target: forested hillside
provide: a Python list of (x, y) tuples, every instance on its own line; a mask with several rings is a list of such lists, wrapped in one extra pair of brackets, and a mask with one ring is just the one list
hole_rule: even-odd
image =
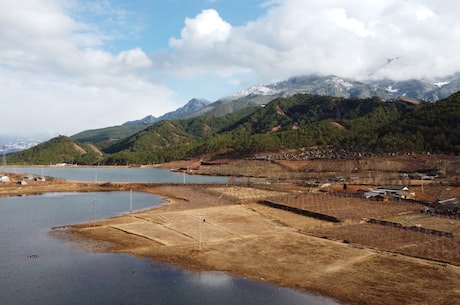
[(230, 115), (218, 118), (209, 116), (204, 116), (187, 120), (162, 122), (106, 150), (110, 155), (106, 161), (112, 164), (162, 162), (204, 155), (228, 155), (237, 157), (257, 154), (263, 152), (277, 152), (281, 150), (317, 147), (325, 147), (355, 152), (427, 152), (460, 153), (458, 141), (460, 137), (457, 123), (460, 118), (460, 94), (456, 94), (445, 100), (435, 103), (417, 103), (405, 100), (385, 101), (378, 98), (368, 99), (349, 99), (301, 94), (286, 98), (279, 98), (247, 115)]
[(93, 144), (89, 143), (82, 144), (66, 136), (59, 136), (48, 141), (23, 151), (8, 156), (8, 163), (21, 165), (24, 164), (32, 164), (47, 165), (59, 163), (78, 164), (96, 164), (103, 161), (103, 154)]
[[(131, 136), (121, 140), (103, 149), (104, 155), (103, 161), (95, 155), (94, 150), (84, 149), (85, 153), (81, 154), (70, 153), (62, 147), (53, 149), (48, 142), (10, 157), (10, 161), (42, 164), (64, 162), (74, 158), (74, 162), (89, 164), (100, 162), (107, 164), (150, 164), (201, 156), (211, 156), (243, 157), (270, 152), (278, 152), (290, 149), (313, 149), (324, 148), (357, 153), (371, 153), (426, 152), (460, 154), (460, 128), (458, 123), (460, 119), (460, 92), (444, 100), (434, 103), (420, 103), (407, 100), (384, 101), (378, 98), (366, 99), (350, 99), (302, 94), (298, 94), (288, 98), (278, 98), (264, 106), (243, 109), (225, 116), (216, 117), (209, 115), (181, 120), (167, 120), (159, 122)], [(84, 145), (68, 142), (66, 146)]]

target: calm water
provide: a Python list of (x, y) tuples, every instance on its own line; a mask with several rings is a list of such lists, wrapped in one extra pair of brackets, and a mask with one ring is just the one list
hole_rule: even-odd
[[(0, 304), (161, 304), (294, 304), (338, 304), (330, 300), (301, 293), (297, 291), (248, 280), (218, 272), (208, 272), (196, 273), (175, 269), (170, 266), (121, 254), (89, 253), (73, 242), (66, 242), (49, 235), (50, 227), (91, 221), (93, 217), (93, 202), (95, 209), (95, 218), (104, 218), (127, 212), (130, 205), (130, 192), (103, 193), (53, 193), (35, 196), (0, 198)], [(133, 192), (133, 209), (143, 209), (161, 204), (159, 196)]]
[(230, 180), (226, 177), (222, 177), (191, 175), (184, 175), (180, 173), (172, 172), (168, 169), (152, 168), (117, 168), (95, 167), (47, 167), (43, 168), (37, 167), (9, 167), (7, 171), (19, 173), (27, 173), (79, 181), (116, 182), (159, 182), (182, 183), (226, 183)]

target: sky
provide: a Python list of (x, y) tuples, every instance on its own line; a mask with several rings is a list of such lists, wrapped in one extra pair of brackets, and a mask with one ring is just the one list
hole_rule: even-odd
[(191, 98), (202, 98), (213, 101), (251, 86), (284, 80), (292, 76), (313, 74), (322, 75), (335, 75), (356, 80), (389, 78), (399, 80), (415, 78), (429, 80), (448, 78), (460, 71), (460, 23), (458, 19), (460, 1), (412, 0), (123, 0), (0, 0), (0, 84), (1, 120), (0, 137), (38, 137), (46, 139), (59, 135), (71, 136), (81, 131), (117, 125), (149, 115), (158, 116), (184, 106)]

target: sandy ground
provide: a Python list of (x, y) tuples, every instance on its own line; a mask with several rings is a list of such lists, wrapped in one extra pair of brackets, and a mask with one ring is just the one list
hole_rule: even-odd
[(125, 215), (91, 224), (86, 224), (54, 229), (54, 235), (79, 241), (91, 251), (103, 251), (122, 252), (173, 264), (177, 266), (193, 270), (217, 270), (332, 297), (346, 304), (460, 304), (460, 268), (455, 265), (403, 255), (351, 243), (323, 238), (307, 233), (306, 227), (324, 230), (335, 228), (335, 224), (267, 207), (252, 201), (264, 197), (283, 196), (278, 192), (269, 191), (265, 194), (248, 187), (199, 187), (178, 185), (174, 186), (145, 186), (144, 190), (169, 196), (171, 204), (147, 211)]

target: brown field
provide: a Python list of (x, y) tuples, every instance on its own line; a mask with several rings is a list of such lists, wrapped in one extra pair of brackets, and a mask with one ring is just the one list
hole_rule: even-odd
[[(350, 220), (335, 224), (277, 209), (270, 208), (247, 199), (255, 198), (264, 199), (261, 189), (251, 192), (249, 187), (201, 186), (179, 186), (152, 187), (151, 191), (174, 195), (172, 204), (148, 211), (123, 216), (92, 224), (56, 229), (53, 234), (70, 238), (82, 241), (90, 250), (122, 252), (170, 263), (193, 270), (219, 270), (288, 287), (292, 287), (332, 297), (344, 303), (356, 304), (458, 304), (460, 293), (460, 269), (458, 265), (458, 239), (452, 253), (457, 253), (451, 260), (457, 260), (456, 264), (418, 258), (409, 253), (403, 255), (403, 244), (408, 250), (412, 244), (421, 242), (426, 246), (431, 236), (405, 236), (406, 231), (384, 232), (387, 228), (359, 222), (359, 213), (334, 208), (346, 202), (333, 202), (327, 195), (309, 194), (316, 197), (308, 203), (304, 199), (304, 204), (325, 212), (349, 216)], [(398, 215), (413, 208), (398, 204), (387, 208)], [(380, 202), (375, 216), (392, 216)], [(356, 200), (350, 203), (354, 209), (363, 205), (369, 207), (370, 202)], [(265, 199), (282, 198), (284, 194), (269, 192), (265, 195)], [(299, 198), (286, 193), (286, 202), (292, 205)], [(387, 234), (393, 238), (382, 238), (382, 233)]]
[[(333, 185), (327, 193), (286, 181), (294, 177), (298, 180), (305, 179), (305, 165), (288, 162), (243, 161), (231, 167), (231, 163), (197, 168), (194, 172), (223, 173), (237, 169), (252, 177), (275, 178), (275, 167), (284, 178), (277, 183), (238, 185), (173, 185), (113, 183), (109, 184), (69, 183), (69, 189), (83, 191), (131, 189), (164, 195), (171, 203), (162, 207), (92, 223), (52, 229), (52, 234), (57, 237), (76, 241), (91, 251), (108, 251), (129, 253), (193, 270), (218, 270), (258, 280), (328, 296), (347, 304), (460, 304), (460, 219), (428, 215), (420, 212), (422, 205), (398, 200), (384, 201), (371, 201), (353, 197), (355, 190), (373, 185), (349, 185), (345, 192), (341, 184)], [(416, 199), (434, 200), (440, 196), (460, 196), (460, 188), (444, 179), (443, 185), (436, 181), (422, 186), (415, 186)], [(60, 180), (40, 185), (14, 186), (0, 185), (0, 194), (45, 191), (53, 190), (53, 185), (64, 192), (66, 183)], [(335, 217), (340, 221), (335, 223), (301, 215), (261, 204), (264, 200), (299, 209)], [(452, 237), (440, 236), (406, 228), (422, 228), (451, 233)], [(401, 224), (405, 228), (380, 225), (366, 222), (370, 218)], [(384, 172), (389, 177), (397, 176), (398, 170)], [(329, 168), (322, 177), (331, 175)], [(186, 167), (187, 162), (174, 164)], [(343, 175), (339, 170), (334, 175)], [(314, 165), (322, 168), (327, 165)]]

